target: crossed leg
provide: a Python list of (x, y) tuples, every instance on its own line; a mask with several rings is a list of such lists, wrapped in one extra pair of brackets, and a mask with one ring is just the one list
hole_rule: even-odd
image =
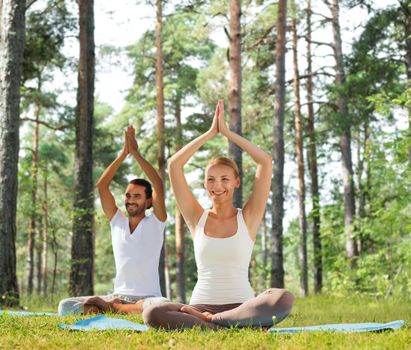
[(247, 301), (242, 304), (227, 311), (219, 312), (213, 315), (208, 312), (199, 312), (195, 307), (182, 304), (172, 303), (164, 303), (160, 305), (156, 305), (144, 310), (143, 314), (144, 322), (150, 326), (155, 328), (176, 329), (192, 328), (197, 325), (202, 328), (217, 329), (221, 327), (238, 326), (242, 327), (246, 326), (257, 327), (271, 327), (274, 323), (278, 323), (282, 320), (290, 313), (294, 301), (294, 297), (288, 290), (271, 288), (267, 290), (256, 297)]
[(249, 326), (253, 327), (258, 326), (269, 327), (282, 321), (290, 312), (292, 308), (294, 300), (293, 294), (284, 289), (271, 288), (265, 291), (254, 298), (248, 300), (239, 306), (233, 309), (219, 313), (213, 315), (211, 321), (218, 325), (227, 327), (230, 326), (241, 326), (239, 327)]

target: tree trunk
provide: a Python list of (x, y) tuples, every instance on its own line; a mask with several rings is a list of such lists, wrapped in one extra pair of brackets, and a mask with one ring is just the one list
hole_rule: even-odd
[[(369, 164), (368, 154), (369, 132), (367, 123), (364, 123), (364, 136), (362, 141), (361, 138), (361, 129), (359, 133), (358, 152), (357, 158), (358, 162), (358, 181), (358, 214), (360, 225), (358, 228), (359, 232), (359, 236), (357, 240), (357, 248), (359, 256), (364, 250), (365, 248), (365, 238), (362, 233), (361, 227), (365, 218), (367, 217), (366, 207), (367, 201), (367, 197), (369, 190), (369, 186), (368, 182), (369, 178), (369, 169), (368, 162)], [(361, 157), (361, 149), (364, 151)], [(365, 173), (365, 181), (363, 178)]]
[(18, 171), (19, 136), (19, 119), (20, 87), (25, 27), (25, 0), (0, 0), (0, 7), (0, 304), (11, 306), (19, 304), (19, 294), (16, 273), (16, 211)]
[[(35, 264), (34, 274), (35, 278), (36, 293), (41, 294), (41, 237), (37, 211), (37, 200), (38, 178), (38, 161), (39, 135), (41, 106), (40, 101), (36, 101), (34, 133), (33, 140), (33, 149), (32, 172), (31, 179), (32, 177), (32, 191), (31, 196), (32, 200), (31, 205), (31, 217), (30, 219), (32, 231), (30, 233), (33, 238), (33, 247), (36, 251), (36, 255), (32, 257), (31, 265)], [(39, 79), (37, 91), (41, 91), (41, 80)]]
[[(229, 61), (231, 81), (228, 94), (229, 110), (229, 129), (242, 136), (241, 100), (242, 94), (242, 89), (241, 48), (241, 4), (240, 0), (230, 0), (230, 19), (229, 26), (230, 30), (229, 37)], [(229, 155), (238, 165), (240, 176), (240, 181), (242, 181), (242, 150), (238, 146), (231, 142), (229, 142)], [(238, 208), (242, 208), (242, 186), (234, 192), (233, 205)]]
[(76, 121), (76, 150), (74, 168), (74, 184), (75, 196), (73, 208), (74, 212), (72, 246), (72, 256), (69, 291), (71, 296), (86, 295), (94, 295), (93, 280), (94, 258), (94, 210), (93, 163), (92, 149), (93, 121), (95, 65), (94, 20), (93, 0), (78, 0), (80, 17), (80, 49), (77, 102)]
[(293, 40), (292, 38), (293, 58), (294, 86), (294, 114), (296, 141), (296, 149), (298, 168), (298, 191), (299, 213), (300, 238), (299, 247), (300, 279), (300, 294), (303, 298), (308, 295), (308, 274), (307, 251), (307, 225), (305, 207), (305, 189), (304, 168), (303, 145), (302, 119), (300, 101), (300, 84), (298, 62), (298, 48), (297, 25), (295, 4), (293, 1), (293, 15), (291, 29), (292, 27)]
[(27, 284), (26, 291), (27, 289), (27, 294), (32, 294), (33, 290), (34, 263), (34, 255), (35, 233), (35, 222), (32, 215), (30, 215), (29, 226), (28, 231), (27, 254), (26, 264)]
[(263, 229), (261, 237), (261, 245), (262, 267), (262, 271), (260, 277), (260, 283), (262, 287), (262, 290), (265, 290), (267, 285), (267, 267), (268, 259), (267, 238), (268, 231), (267, 222), (267, 208), (265, 209), (263, 220)]
[(57, 271), (58, 255), (58, 245), (57, 241), (56, 232), (53, 228), (51, 232), (52, 233), (51, 242), (51, 248), (53, 255), (54, 259), (53, 268), (52, 278), (51, 293), (51, 299), (53, 302), (55, 292), (56, 280)]
[[(31, 202), (27, 250), (27, 293), (30, 295), (33, 291), (33, 285), (34, 275), (37, 275), (38, 269), (35, 274), (34, 264), (35, 260), (34, 251), (35, 246), (37, 251), (38, 242), (36, 246), (36, 237), (38, 237), (37, 216), (37, 189), (38, 167), (38, 153), (39, 123), (39, 119), (41, 110), (41, 106), (38, 100), (35, 107), (35, 120), (33, 140), (33, 155), (31, 172)], [(40, 79), (36, 90), (40, 91), (41, 87)], [(38, 289), (38, 281), (36, 277), (36, 285)]]
[(284, 139), (283, 135), (284, 131), (285, 93), (285, 79), (286, 25), (287, 0), (279, 0), (278, 4), (276, 50), (276, 71), (275, 92), (274, 115), (273, 138), (273, 147), (272, 152), (274, 164), (273, 167), (272, 193), (272, 228), (271, 232), (272, 236), (272, 248), (270, 280), (270, 286), (280, 288), (284, 287), (283, 247), (283, 225), (282, 221), (284, 212), (283, 205), (284, 200), (283, 196), (284, 182)]
[(361, 255), (362, 249), (362, 241), (361, 237), (362, 231), (362, 221), (363, 217), (361, 214), (364, 208), (363, 205), (363, 199), (364, 189), (362, 177), (364, 169), (364, 157), (365, 153), (361, 154), (362, 147), (361, 136), (361, 126), (358, 131), (357, 150), (357, 191), (356, 189), (357, 196), (356, 200), (357, 200), (356, 206), (357, 212), (356, 214), (358, 218), (356, 227), (358, 232), (355, 243), (357, 247), (357, 251), (359, 255)]
[[(176, 205), (175, 212), (175, 232), (176, 248), (177, 288), (177, 302), (185, 304), (185, 261), (184, 256), (185, 252), (184, 235), (184, 221), (183, 217), (180, 212)], [(176, 137), (176, 152), (181, 149), (182, 145), (182, 138), (181, 115), (181, 97), (177, 97), (175, 114), (176, 118), (176, 128), (177, 132)]]
[[(401, 7), (404, 13), (404, 27), (405, 31), (406, 51), (406, 56), (405, 61), (406, 59), (407, 81), (408, 97), (407, 106), (408, 112), (409, 128), (408, 137), (411, 137), (411, 104), (410, 100), (411, 90), (411, 9), (409, 5), (409, 1), (400, 1)], [(409, 146), (408, 155), (410, 164), (411, 162), (411, 146)]]
[(42, 234), (40, 224), (40, 220), (36, 226), (36, 244), (35, 249), (36, 247), (35, 266), (35, 278), (36, 294), (39, 295), (41, 294), (42, 286), (42, 247), (43, 249)]
[(42, 263), (42, 288), (43, 296), (47, 297), (47, 287), (48, 289), (47, 280), (47, 266), (48, 244), (48, 187), (48, 170), (46, 164), (44, 171), (44, 181), (43, 188), (44, 196), (43, 211), (44, 215), (43, 232), (43, 240)]
[[(163, 66), (162, 37), (162, 0), (156, 0), (156, 28), (155, 32), (156, 52), (156, 92), (157, 114), (157, 132), (158, 164), (160, 176), (165, 186), (166, 186), (165, 166), (165, 120), (164, 97)], [(168, 267), (166, 234), (164, 232), (164, 241), (160, 257), (159, 268), (160, 285), (162, 294), (167, 296), (167, 298), (171, 299), (171, 290)]]
[(311, 4), (311, 0), (308, 0), (307, 9), (307, 79), (306, 84), (307, 96), (308, 116), (307, 131), (309, 142), (307, 150), (307, 154), (311, 183), (312, 213), (311, 211), (312, 223), (313, 247), (314, 273), (314, 293), (321, 293), (323, 281), (322, 272), (322, 247), (320, 233), (320, 198), (318, 182), (318, 172), (316, 146), (316, 142), (314, 117), (313, 94), (313, 75), (312, 64), (311, 41), (311, 17), (312, 13)]
[[(354, 237), (354, 230), (353, 226), (355, 215), (355, 200), (352, 163), (351, 142), (351, 123), (348, 119), (341, 122), (340, 146), (342, 157), (342, 175), (344, 190), (344, 224), (346, 236), (346, 253), (351, 269), (355, 266), (354, 258), (358, 255)], [(339, 0), (333, 0), (331, 6), (333, 34), (334, 41), (333, 46), (336, 65), (336, 72), (335, 83), (337, 86), (342, 85), (345, 81), (345, 75), (342, 48), (342, 43), (339, 20)], [(340, 93), (337, 98), (337, 104), (338, 112), (341, 118), (348, 118), (348, 109), (347, 98)]]

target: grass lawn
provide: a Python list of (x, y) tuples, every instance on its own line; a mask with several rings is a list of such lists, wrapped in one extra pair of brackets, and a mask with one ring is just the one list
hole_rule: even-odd
[[(406, 326), (395, 332), (340, 334), (321, 332), (286, 335), (274, 335), (261, 330), (235, 329), (212, 332), (204, 332), (197, 330), (178, 332), (151, 331), (143, 333), (129, 331), (80, 332), (64, 330), (57, 327), (58, 323), (72, 323), (82, 318), (73, 316), (61, 317), (16, 317), (8, 315), (0, 316), (0, 349), (160, 349), (323, 349), (411, 349), (411, 301), (374, 299), (354, 297), (344, 298), (321, 296), (297, 300), (296, 304), (291, 315), (278, 326), (283, 327), (304, 326), (331, 323), (386, 322), (402, 319), (406, 321)], [(55, 311), (51, 308), (43, 307), (38, 303), (28, 304), (30, 311)], [(125, 316), (113, 315), (113, 317), (124, 317), (136, 322), (142, 322), (141, 316)]]

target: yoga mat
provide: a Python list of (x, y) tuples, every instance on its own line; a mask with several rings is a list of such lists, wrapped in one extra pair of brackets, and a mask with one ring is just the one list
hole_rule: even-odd
[[(286, 334), (307, 331), (323, 331), (349, 333), (354, 332), (367, 332), (385, 330), (391, 330), (395, 331), (403, 326), (405, 322), (401, 320), (397, 320), (389, 323), (365, 323), (343, 324), (333, 324), (313, 326), (304, 327), (282, 328), (270, 328), (269, 333), (275, 333)], [(93, 330), (132, 330), (140, 332), (147, 331), (149, 328), (145, 325), (123, 319), (109, 318), (104, 315), (101, 315), (91, 318), (79, 321), (71, 325), (59, 324), (59, 327), (64, 329), (88, 331)]]
[(21, 316), (57, 316), (57, 313), (45, 312), (36, 312), (20, 311), (4, 310), (0, 310), (0, 315), (6, 314), (4, 315)]
[(95, 330), (131, 330), (141, 332), (147, 331), (149, 328), (145, 325), (136, 323), (128, 320), (115, 318), (109, 318), (104, 315), (100, 315), (84, 320), (78, 321), (71, 325), (59, 324), (59, 327), (62, 328), (72, 330), (90, 331)]
[(331, 332), (343, 333), (364, 332), (369, 332), (386, 330), (390, 330), (395, 331), (402, 327), (406, 323), (402, 320), (397, 320), (392, 322), (386, 323), (363, 323), (331, 324), (312, 326), (302, 327), (280, 328), (270, 328), (268, 332), (275, 333), (286, 334), (302, 332), (324, 331)]

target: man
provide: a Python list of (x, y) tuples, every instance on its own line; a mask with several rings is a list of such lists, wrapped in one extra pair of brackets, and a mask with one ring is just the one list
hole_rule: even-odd
[[(116, 275), (114, 289), (114, 293), (106, 296), (79, 297), (64, 299), (59, 304), (59, 315), (66, 315), (70, 313), (96, 313), (108, 311), (126, 313), (141, 313), (144, 308), (154, 303), (168, 300), (161, 296), (158, 268), (160, 254), (163, 242), (165, 223), (167, 217), (165, 205), (165, 192), (163, 182), (154, 168), (143, 158), (139, 152), (133, 126), (129, 126), (125, 132), (125, 145), (118, 157), (112, 162), (99, 179), (97, 185), (103, 210), (110, 223), (112, 235), (112, 242), (116, 268)], [(129, 153), (133, 156), (153, 185), (153, 189), (148, 181), (141, 179), (132, 180), (127, 186), (125, 196), (125, 207), (129, 217), (126, 217), (118, 208), (109, 187), (118, 169)], [(145, 211), (153, 207), (153, 213), (146, 217)]]

